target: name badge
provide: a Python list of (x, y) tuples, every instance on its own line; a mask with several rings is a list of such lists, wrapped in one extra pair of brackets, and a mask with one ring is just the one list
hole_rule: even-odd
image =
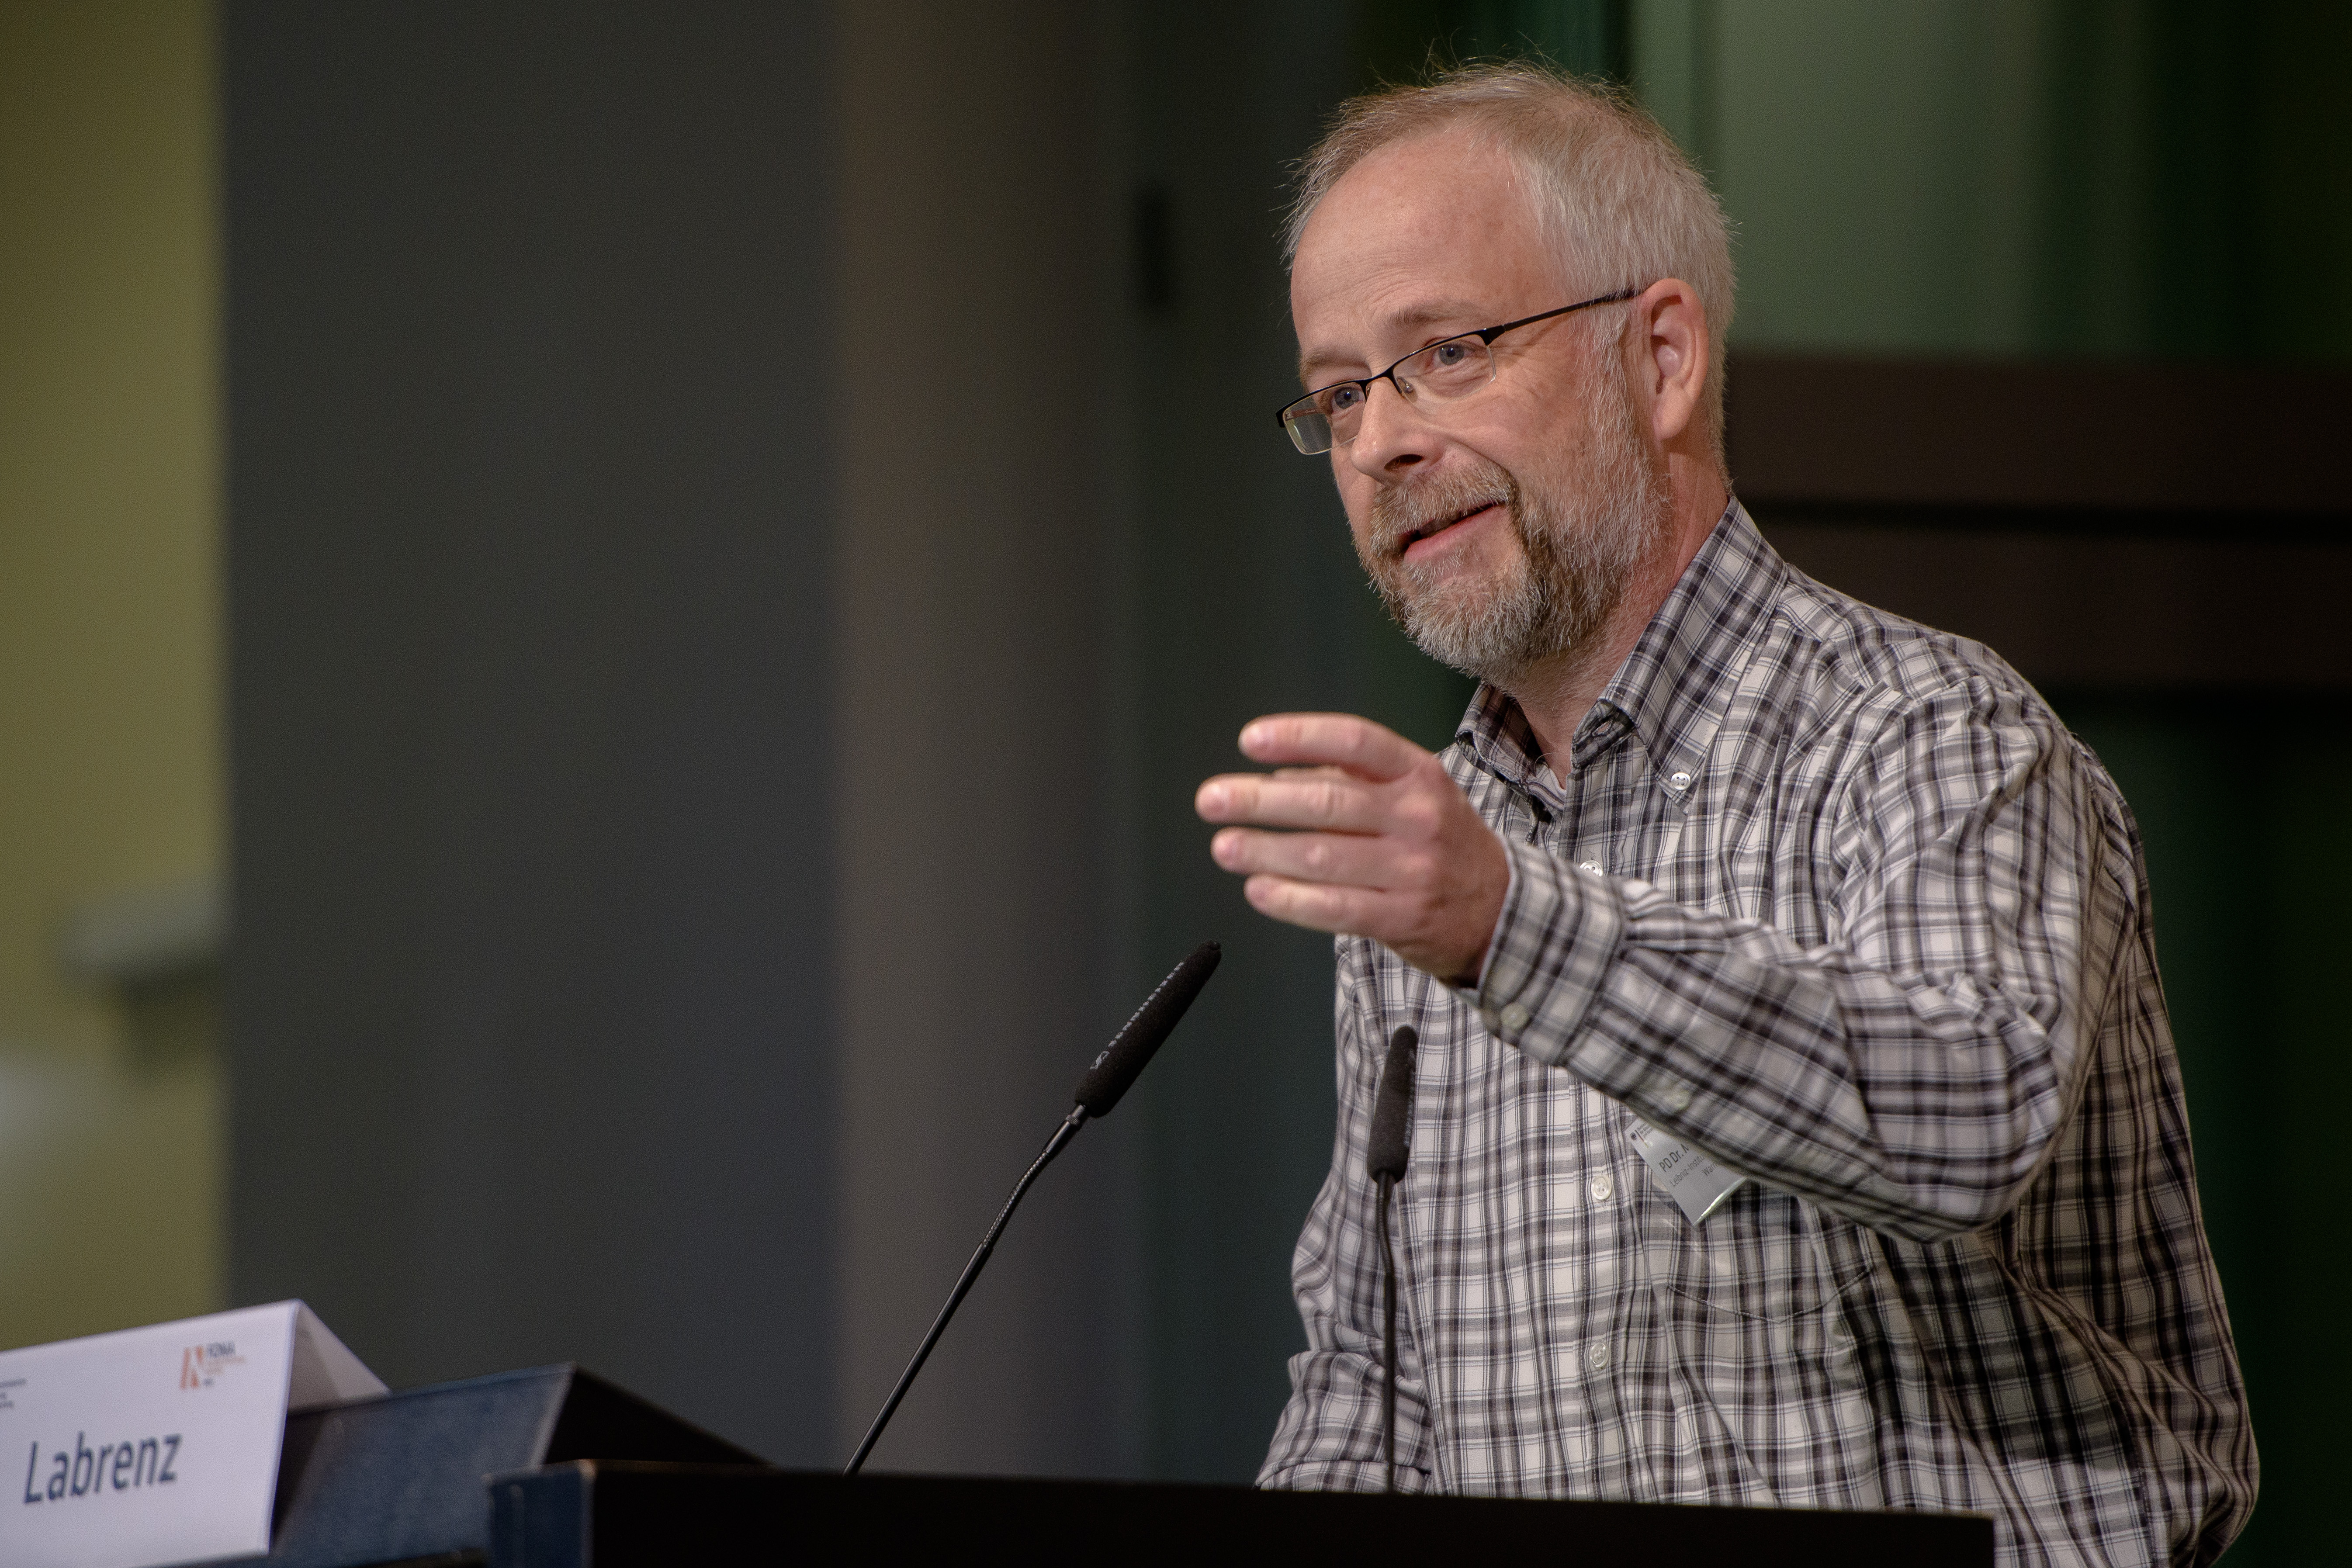
[(289, 1410), (382, 1394), (387, 1389), (299, 1300), (285, 1302), (0, 1353), (0, 1561), (16, 1568), (135, 1568), (268, 1552), (285, 1416)]
[(1675, 1199), (1692, 1225), (1697, 1226), (1709, 1216), (1747, 1178), (1717, 1163), (1712, 1157), (1635, 1117), (1628, 1131), (1629, 1138), (1650, 1169), (1652, 1181)]

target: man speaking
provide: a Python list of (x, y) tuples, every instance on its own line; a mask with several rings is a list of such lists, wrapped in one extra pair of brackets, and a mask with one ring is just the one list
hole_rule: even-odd
[(1727, 226), (1706, 184), (1653, 121), (1618, 98), (1528, 66), (1482, 67), (1352, 101), (1305, 163), (1288, 239), (1303, 395), (1279, 412), (1298, 450), (1328, 457), (1362, 563), (1419, 646), (1483, 682), (1454, 742), (1434, 756), (1360, 717), (1286, 713), (1247, 725), (1242, 751), (1275, 773), (1213, 778), (1197, 795), (1216, 858), (1265, 914), (1337, 934), (1338, 1147), (1294, 1260), (1307, 1342), (1260, 1480), (1288, 1488), (1370, 1489), (1382, 1476), (1378, 1247), (1364, 1146), (1386, 1040), (1402, 1024), (1419, 1031), (1409, 1169), (1397, 1190), (1399, 1486), (1454, 1492), (1991, 1513), (2005, 1563), (2209, 1563), (2252, 1510), (2255, 1454), (2227, 1317), (2200, 1217), (2180, 1082), (2158, 980), (2141, 846), (2116, 786), (2027, 683), (1989, 649), (1856, 604), (1782, 563), (1729, 493), (1722, 445), (1723, 334), (1733, 310)]

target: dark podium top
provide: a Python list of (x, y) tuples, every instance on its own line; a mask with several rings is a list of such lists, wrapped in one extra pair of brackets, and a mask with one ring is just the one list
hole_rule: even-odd
[(651, 1563), (898, 1560), (1001, 1551), (1051, 1560), (1081, 1555), (1108, 1561), (1202, 1552), (1297, 1554), (1297, 1562), (1330, 1561), (1335, 1551), (1368, 1562), (1453, 1561), (1459, 1553), (1517, 1550), (1592, 1562), (1710, 1562), (1752, 1568), (1871, 1562), (1916, 1568), (1987, 1568), (1993, 1563), (1993, 1521), (1976, 1516), (1261, 1491), (1232, 1487), (867, 1474), (858, 1478), (744, 1467), (578, 1461), (491, 1477), (491, 1568), (628, 1568)]
[(1372, 1562), (1402, 1560), (1381, 1553), (1448, 1553), (1509, 1549), (1610, 1560), (1768, 1566), (1888, 1563), (1906, 1568), (1990, 1568), (1994, 1526), (1985, 1517), (1367, 1495), (1276, 1493), (1234, 1487), (787, 1471), (568, 1363), (471, 1379), (291, 1415), (288, 1422), (268, 1568), (630, 1568), (635, 1564), (761, 1563), (1017, 1551), (1045, 1559), (1157, 1557), (1211, 1550), (1232, 1555), (1289, 1552), (1319, 1563), (1335, 1551)]

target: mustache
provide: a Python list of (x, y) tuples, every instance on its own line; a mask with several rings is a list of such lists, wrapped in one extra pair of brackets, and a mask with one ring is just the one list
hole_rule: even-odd
[(1494, 467), (1486, 471), (1460, 472), (1376, 492), (1370, 509), (1371, 543), (1380, 556), (1394, 558), (1417, 540), (1437, 532), (1489, 506), (1504, 506), (1516, 520), (1519, 512), (1520, 489), (1506, 471)]

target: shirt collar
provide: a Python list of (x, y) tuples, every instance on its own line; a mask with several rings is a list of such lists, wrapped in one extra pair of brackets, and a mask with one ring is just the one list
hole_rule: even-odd
[[(1590, 767), (1632, 734), (1639, 737), (1663, 781), (1686, 774), (1683, 786), (1667, 785), (1681, 799), (1695, 795), (1707, 752), (1754, 649), (1756, 636), (1776, 606), (1788, 570), (1735, 497), (1623, 662), (1573, 733), (1570, 761), (1576, 770)], [(1539, 752), (1532, 731), (1516, 701), (1499, 689), (1482, 683), (1458, 729), (1456, 737), (1489, 772), (1523, 788), (1538, 776)]]

